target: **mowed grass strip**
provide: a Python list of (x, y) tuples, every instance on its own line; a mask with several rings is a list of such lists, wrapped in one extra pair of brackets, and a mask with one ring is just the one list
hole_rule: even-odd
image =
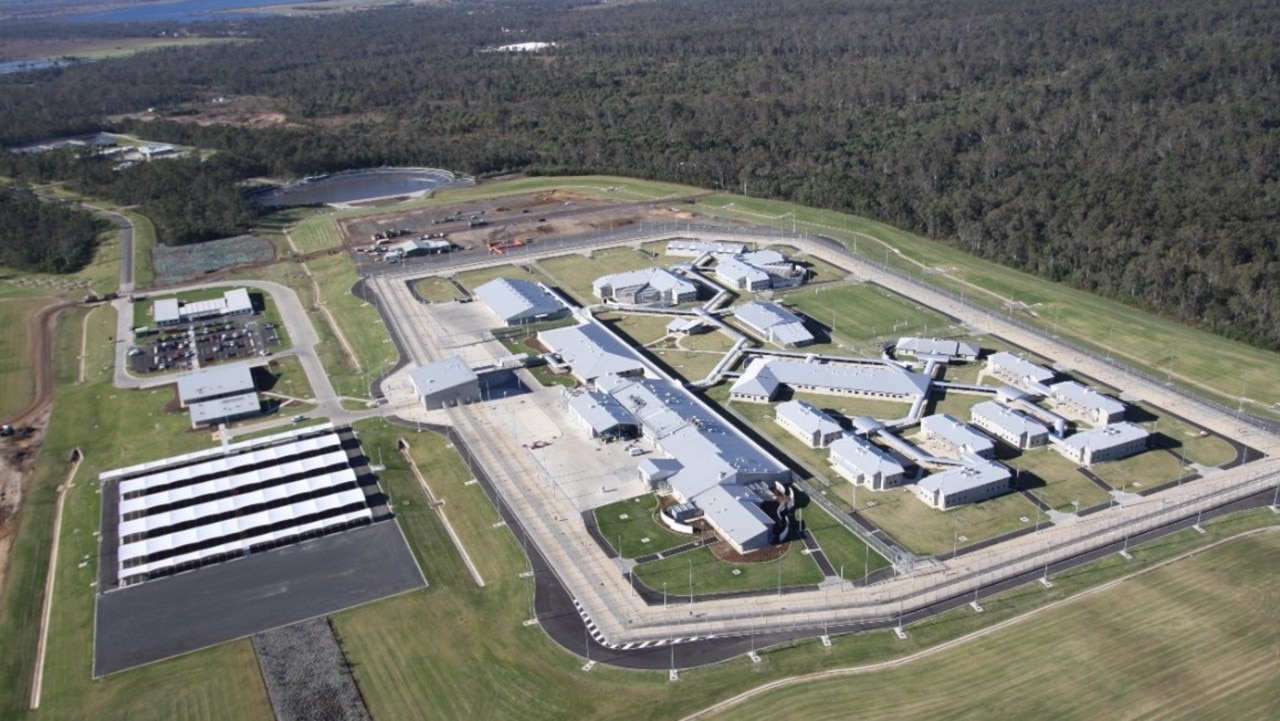
[[(877, 492), (860, 490), (856, 493), (857, 511), (913, 552), (928, 554), (950, 553), (953, 547), (971, 544), (1033, 525), (1038, 509), (1020, 494), (1015, 492), (977, 503), (968, 504), (946, 511), (939, 511), (925, 505), (908, 487)], [(846, 484), (834, 489), (838, 496), (848, 501), (852, 500), (851, 486)], [(965, 536), (968, 541), (958, 542), (958, 536)]]
[(32, 297), (0, 300), (0, 346), (7, 350), (0, 355), (0, 417), (7, 417), (23, 408), (33, 398), (34, 390), (32, 378), (34, 371), (29, 351), (35, 340), (29, 333), (29, 318), (41, 308), (54, 302), (51, 298)]
[(651, 589), (661, 591), (665, 586), (668, 596), (689, 596), (691, 579), (693, 595), (749, 590), (765, 590), (820, 583), (825, 577), (811, 557), (805, 553), (803, 544), (797, 541), (789, 544), (782, 555), (776, 560), (751, 563), (731, 563), (718, 559), (709, 548), (703, 548), (639, 565), (634, 568), (635, 577)]
[(342, 241), (334, 216), (326, 213), (305, 218), (290, 228), (289, 235), (299, 252), (305, 253), (341, 247)]
[(818, 719), (843, 719), (856, 707), (858, 719), (959, 719), (988, 717), (997, 708), (1001, 717), (1078, 719), (1156, 717), (1171, 719), (1271, 718), (1280, 706), (1274, 683), (1280, 672), (1280, 614), (1274, 600), (1280, 592), (1280, 574), (1256, 572), (1280, 552), (1280, 533), (1245, 538), (1128, 581), (1122, 587), (1052, 610), (1039, 617), (947, 651), (889, 671), (822, 680), (773, 691), (713, 717), (739, 720), (772, 719), (784, 715)]
[[(367, 384), (377, 375), (390, 369), (399, 356), (376, 308), (349, 292), (358, 279), (350, 260), (345, 255), (334, 255), (312, 260), (307, 263), (319, 289), (321, 299), (360, 364), (359, 372), (346, 359), (346, 353), (335, 337), (321, 355), (338, 394), (359, 397), (368, 395)], [(320, 314), (320, 322), (328, 327), (329, 321)]]

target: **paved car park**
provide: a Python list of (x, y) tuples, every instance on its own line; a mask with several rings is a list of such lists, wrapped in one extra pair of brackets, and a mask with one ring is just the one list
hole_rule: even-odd
[(140, 336), (135, 331), (135, 342), (128, 353), (130, 373), (138, 375), (176, 370), (195, 370), (206, 364), (269, 355), (282, 345), (276, 324), (265, 320), (261, 314), (234, 318), (192, 322), (149, 331)]

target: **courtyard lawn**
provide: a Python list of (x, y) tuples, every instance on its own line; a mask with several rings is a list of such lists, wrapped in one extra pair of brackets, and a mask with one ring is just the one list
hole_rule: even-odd
[(1029, 451), (1022, 451), (1019, 456), (1004, 463), (1017, 471), (1017, 488), (1028, 490), (1056, 510), (1070, 513), (1076, 510), (1073, 501), (1080, 501), (1080, 509), (1110, 502), (1111, 498), (1109, 494), (1079, 472), (1074, 463), (1050, 448), (1041, 448)]
[(843, 569), (843, 578), (855, 580), (864, 572), (873, 572), (889, 565), (889, 561), (874, 551), (826, 511), (814, 502), (801, 512), (806, 529), (817, 542), (838, 575)]
[(1184, 474), (1178, 454), (1152, 449), (1125, 459), (1096, 464), (1090, 467), (1091, 471), (1116, 489), (1134, 492), (1175, 481)]
[(795, 542), (789, 544), (784, 553), (778, 560), (754, 563), (730, 563), (719, 559), (707, 547), (636, 566), (634, 570), (635, 577), (651, 589), (661, 592), (665, 583), (668, 598), (689, 597), (691, 578), (693, 595), (749, 590), (765, 590), (820, 583), (824, 576), (814, 561), (805, 553), (803, 543)]
[(1143, 404), (1129, 409), (1128, 415), (1141, 424), (1155, 435), (1150, 445), (1155, 448), (1167, 448), (1180, 455), (1185, 455), (1187, 462), (1218, 467), (1236, 458), (1236, 452), (1229, 442), (1214, 434), (1202, 434), (1200, 429), (1174, 416)]
[(459, 289), (450, 281), (442, 277), (434, 276), (419, 280), (414, 283), (414, 289), (423, 299), (430, 303), (440, 303), (451, 302), (461, 296)]
[[(946, 511), (939, 511), (927, 506), (905, 487), (892, 490), (877, 492), (863, 490), (857, 493), (858, 510), (869, 520), (911, 551), (926, 554), (949, 554), (960, 535), (968, 540), (957, 542), (960, 547), (1022, 529), (1035, 520), (1036, 507), (1019, 493), (1014, 492), (978, 503), (968, 504)], [(843, 489), (836, 487), (837, 491), (844, 497)]]
[(670, 549), (696, 540), (696, 536), (677, 534), (664, 527), (653, 517), (658, 511), (658, 499), (652, 495), (644, 495), (597, 508), (593, 511), (601, 534), (618, 553), (625, 558), (634, 558)]
[(615, 331), (631, 339), (636, 346), (646, 346), (666, 336), (666, 326), (673, 320), (670, 316), (641, 313), (631, 314), (611, 312), (604, 312), (597, 315), (598, 319)]
[(985, 401), (993, 400), (993, 396), (984, 394), (970, 393), (953, 390), (937, 389), (931, 393), (924, 410), (924, 415), (948, 414), (966, 423), (970, 420), (972, 407)]
[(688, 381), (696, 381), (705, 378), (715, 367), (722, 358), (722, 354), (709, 352), (689, 351), (677, 349), (658, 349), (653, 351), (656, 361), (666, 366), (669, 372)]

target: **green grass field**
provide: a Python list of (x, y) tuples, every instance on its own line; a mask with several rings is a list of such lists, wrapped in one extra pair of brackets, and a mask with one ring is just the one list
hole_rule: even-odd
[(594, 513), (601, 535), (625, 558), (633, 558), (670, 549), (695, 540), (695, 537), (678, 534), (667, 529), (653, 518), (658, 509), (657, 497), (651, 495), (646, 495), (620, 501), (595, 509)]
[(820, 583), (823, 579), (823, 574), (814, 561), (803, 552), (803, 544), (796, 542), (788, 545), (786, 551), (778, 560), (758, 563), (729, 563), (716, 558), (710, 549), (704, 548), (635, 566), (634, 576), (652, 590), (661, 591), (665, 583), (668, 596), (689, 596), (692, 581), (692, 592), (695, 597), (700, 594), (795, 586)]
[[(350, 368), (344, 357), (341, 363), (325, 362), (335, 387), (340, 394), (361, 397), (368, 396), (368, 382), (379, 373), (387, 371), (398, 358), (398, 353), (376, 309), (350, 293), (350, 289), (358, 280), (350, 261), (344, 255), (334, 255), (308, 261), (307, 265), (314, 276), (323, 300), (360, 363), (361, 371), (334, 372), (339, 368)], [(334, 349), (341, 354), (342, 350), (339, 346)]]
[[(774, 691), (713, 717), (738, 721), (786, 716), (844, 720), (854, 708), (859, 719), (957, 719), (989, 717), (1078, 719), (1155, 717), (1168, 719), (1271, 718), (1280, 708), (1274, 681), (1280, 674), (1280, 630), (1274, 598), (1280, 593), (1280, 574), (1255, 574), (1260, 559), (1280, 553), (1280, 533), (1249, 537), (1132, 580), (1122, 587), (1073, 603), (989, 636), (893, 670), (824, 680)], [(910, 693), (887, 693), (887, 689), (910, 689)]]
[(429, 302), (436, 303), (441, 303), (453, 301), (461, 295), (457, 287), (448, 280), (440, 277), (429, 277), (415, 282), (414, 286), (419, 295)]
[(1076, 465), (1057, 452), (1049, 448), (1042, 448), (1030, 451), (1024, 451), (1013, 460), (1005, 461), (1007, 465), (1017, 469), (1017, 487), (1029, 490), (1042, 500), (1057, 510), (1065, 512), (1075, 512), (1073, 501), (1079, 501), (1081, 509), (1110, 502), (1111, 496), (1076, 470)]
[(27, 348), (34, 339), (28, 337), (27, 317), (52, 301), (47, 298), (29, 297), (0, 300), (0, 347), (12, 350), (0, 355), (0, 417), (7, 417), (23, 408), (33, 398), (32, 372), (31, 358), (27, 353), (16, 350)]
[[(928, 507), (905, 487), (877, 492), (862, 490), (856, 496), (858, 510), (868, 519), (913, 552), (928, 554), (950, 553), (957, 542), (957, 536), (965, 536), (968, 541), (958, 541), (960, 547), (1024, 528), (1029, 524), (1020, 520), (1025, 517), (1034, 523), (1037, 508), (1018, 493), (1011, 493), (978, 503), (968, 504), (943, 512)], [(852, 500), (851, 483), (833, 488), (841, 499), (847, 502)]]
[(942, 337), (965, 333), (953, 327), (947, 319), (932, 311), (876, 286), (863, 283), (840, 283), (811, 288), (802, 288), (782, 295), (786, 302), (824, 326), (833, 327), (836, 339), (861, 345), (887, 339), (894, 339), (906, 335), (920, 335), (930, 337)]
[(1180, 460), (1177, 455), (1157, 450), (1149, 450), (1141, 454), (1124, 459), (1096, 464), (1089, 468), (1092, 472), (1117, 489), (1125, 489), (1135, 491), (1156, 486), (1177, 480), (1182, 473)]
[(299, 251), (303, 253), (342, 247), (342, 240), (340, 234), (332, 217), (327, 210), (317, 215), (313, 209), (311, 214), (291, 227), (288, 234)]

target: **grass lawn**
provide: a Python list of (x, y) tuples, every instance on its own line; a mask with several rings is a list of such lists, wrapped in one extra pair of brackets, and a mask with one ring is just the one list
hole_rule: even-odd
[(803, 553), (804, 545), (797, 542), (789, 545), (784, 554), (778, 560), (758, 563), (729, 563), (716, 558), (709, 549), (704, 548), (636, 566), (634, 570), (635, 577), (652, 589), (661, 591), (665, 582), (669, 597), (689, 596), (691, 572), (693, 596), (709, 593), (773, 588), (794, 586), (820, 583), (824, 577), (813, 559)]
[(938, 389), (931, 393), (924, 410), (925, 416), (946, 413), (964, 422), (969, 422), (972, 407), (984, 401), (992, 400), (992, 396), (942, 389)]
[[(40, 308), (53, 302), (51, 298), (27, 297), (0, 300), (0, 346), (10, 350), (0, 355), (0, 417), (7, 417), (23, 408), (33, 397), (32, 375), (33, 369), (30, 356), (20, 349), (28, 348), (34, 339), (29, 337), (26, 318)], [(77, 336), (76, 355), (79, 346)]]
[(633, 558), (666, 550), (696, 540), (696, 536), (688, 536), (675, 533), (662, 526), (654, 517), (658, 509), (657, 497), (649, 494), (617, 502), (595, 509), (594, 513), (601, 533), (611, 546), (625, 558)]
[[(1025, 517), (1034, 522), (1036, 507), (1018, 493), (1011, 493), (978, 503), (964, 505), (948, 511), (938, 511), (927, 506), (905, 487), (881, 492), (863, 491), (857, 494), (858, 510), (872, 522), (913, 552), (927, 554), (950, 553), (958, 535), (965, 536), (968, 540), (959, 542), (960, 547), (1021, 529), (1027, 525), (1019, 519)], [(835, 488), (838, 494), (846, 493), (851, 484)]]
[(598, 278), (610, 274), (664, 265), (665, 259), (661, 256), (655, 259), (630, 247), (619, 247), (591, 252), (590, 257), (581, 254), (561, 256), (538, 261), (537, 265), (547, 275), (553, 278), (562, 289), (567, 291), (584, 305), (599, 301), (592, 293), (592, 283)]
[[(824, 484), (829, 484), (840, 479), (829, 466), (829, 452), (825, 449), (814, 449), (781, 426), (776, 420), (777, 404), (770, 404), (739, 402), (722, 406), (748, 425), (789, 458), (807, 468)], [(810, 397), (805, 398), (820, 408), (823, 407)]]
[[(349, 344), (360, 364), (359, 372), (351, 366), (343, 349), (335, 337), (323, 340), (321, 358), (339, 395), (368, 397), (368, 384), (377, 374), (387, 371), (398, 358), (398, 353), (376, 309), (350, 293), (350, 289), (358, 280), (350, 260), (345, 255), (334, 255), (308, 261), (307, 266), (313, 274), (323, 302)], [(322, 314), (311, 312), (314, 324), (328, 328), (329, 324)]]
[[(977, 384), (979, 375), (985, 370), (985, 363), (979, 362), (968, 362), (948, 365), (943, 376), (943, 380), (950, 382), (966, 384)], [(997, 380), (986, 380), (987, 384), (996, 384)], [(972, 339), (975, 343), (979, 339)]]
[(1150, 450), (1125, 459), (1097, 464), (1090, 467), (1091, 471), (1118, 490), (1126, 489), (1132, 492), (1177, 480), (1181, 474), (1180, 458), (1176, 455), (1159, 450)]
[(414, 287), (418, 294), (428, 302), (437, 303), (451, 302), (460, 296), (459, 289), (446, 279), (433, 276), (415, 282)]
[(677, 340), (678, 347), (685, 350), (716, 353), (722, 355), (730, 350), (736, 342), (726, 334), (718, 331), (711, 331), (682, 337)]
[(837, 569), (838, 574), (842, 568), (844, 578), (855, 579), (865, 570), (870, 573), (889, 565), (888, 561), (873, 550), (841, 524), (824, 509), (813, 502), (801, 513), (807, 530), (818, 543), (832, 565)]
[(1217, 436), (1209, 434), (1202, 437), (1200, 429), (1178, 418), (1146, 405), (1129, 408), (1128, 416), (1136, 422), (1140, 423), (1155, 435), (1151, 442), (1151, 447), (1172, 449), (1176, 454), (1185, 454), (1188, 463), (1198, 463), (1209, 466), (1220, 466), (1234, 459), (1236, 454), (1234, 449), (1228, 442)]
[(696, 381), (706, 377), (721, 359), (722, 354), (674, 349), (660, 349), (652, 351), (656, 360), (667, 367), (668, 371), (689, 381)]
[(1072, 501), (1079, 500), (1081, 509), (1108, 502), (1112, 499), (1109, 494), (1078, 472), (1076, 465), (1054, 450), (1047, 448), (1042, 448), (1030, 451), (1024, 451), (1016, 458), (1005, 463), (1017, 469), (1017, 484), (1020, 489), (1027, 489), (1057, 510), (1065, 512), (1075, 512)]
[(289, 235), (299, 252), (305, 253), (342, 247), (342, 239), (333, 215), (325, 210), (318, 214), (313, 211), (309, 216), (301, 220), (289, 229)]
[(154, 281), (154, 264), (153, 251), (157, 244), (156, 232), (153, 223), (145, 216), (137, 212), (126, 210), (117, 210), (134, 224), (134, 280), (136, 288), (143, 289), (149, 287)]
[(485, 268), (457, 273), (454, 277), (463, 287), (474, 293), (476, 288), (494, 279), (504, 277), (514, 278), (543, 283), (549, 286), (555, 286), (554, 280), (542, 273), (536, 264), (529, 266), (507, 265)]
[(849, 282), (812, 288), (803, 287), (782, 296), (785, 301), (811, 318), (828, 327), (834, 322), (834, 335), (837, 339), (860, 344), (912, 335), (931, 337), (948, 337), (964, 333), (939, 314), (909, 301), (898, 295), (871, 284)]
[(599, 320), (609, 326), (614, 332), (619, 333), (630, 339), (635, 345), (646, 346), (666, 336), (666, 326), (671, 322), (672, 318), (664, 315), (642, 314), (630, 314), (611, 312), (603, 312), (596, 315)]
[[(989, 717), (996, 708), (1000, 717), (1081, 719), (1154, 717), (1179, 719), (1274, 717), (1278, 704), (1274, 680), (1280, 673), (1280, 626), (1274, 598), (1280, 593), (1280, 574), (1256, 574), (1260, 559), (1280, 553), (1280, 533), (1249, 537), (1126, 582), (1123, 586), (1056, 609), (1036, 619), (896, 669), (820, 681), (773, 691), (712, 717), (738, 721), (792, 716), (821, 719), (848, 719), (848, 709), (856, 708), (859, 719), (955, 719)], [(976, 684), (962, 669), (982, 669), (983, 682)], [(888, 689), (909, 689), (911, 693), (890, 693)]]

